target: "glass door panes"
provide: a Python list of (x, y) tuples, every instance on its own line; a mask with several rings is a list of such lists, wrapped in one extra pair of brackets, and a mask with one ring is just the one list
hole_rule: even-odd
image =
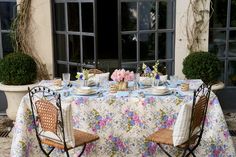
[(144, 33), (140, 34), (140, 41), (139, 39), (140, 45), (139, 43), (140, 47), (140, 60), (144, 61), (147, 60), (153, 60), (154, 57), (155, 59), (155, 33)]
[(92, 13), (94, 12), (93, 9), (93, 3), (81, 3), (81, 7), (82, 11), (81, 15), (83, 23), (82, 21), (82, 28), (83, 32), (92, 32), (90, 33), (94, 32), (94, 28), (93, 17), (94, 14)]
[(232, 86), (236, 86), (236, 60), (230, 60), (228, 66), (228, 76), (227, 76), (229, 79), (228, 85)]
[(158, 36), (158, 58), (161, 59), (168, 59), (173, 58), (173, 34), (172, 32), (168, 32), (166, 33), (159, 33)]
[(56, 3), (54, 6), (54, 13), (55, 17), (54, 15), (55, 22), (54, 20), (55, 29), (58, 31), (65, 31), (66, 26), (65, 25), (65, 4), (63, 3)]
[(54, 0), (54, 27), (55, 31), (54, 40), (54, 54), (57, 65), (55, 68), (56, 75), (61, 76), (61, 72), (68, 72), (72, 73), (72, 76), (75, 76), (76, 72), (81, 70), (81, 68), (90, 68), (95, 66), (96, 46), (96, 33), (94, 28), (95, 26), (95, 6), (94, 1), (88, 0), (89, 1), (83, 0), (77, 0), (73, 1), (65, 0), (66, 1)]
[(124, 31), (132, 31), (136, 30), (137, 26), (137, 3), (135, 2), (122, 2), (121, 5), (121, 18), (122, 16), (121, 21), (122, 21), (121, 24), (121, 30)]
[(216, 0), (213, 0), (211, 14), (212, 12), (212, 17), (210, 20), (209, 41), (209, 50), (210, 52), (215, 54), (218, 56), (222, 63), (222, 74), (220, 79), (225, 83), (227, 87), (234, 87), (236, 86), (234, 80), (235, 77), (236, 79), (236, 12), (234, 11), (236, 7), (236, 0), (224, 0), (220, 1)]
[(230, 31), (229, 34), (229, 52), (228, 53), (229, 57), (236, 57), (236, 31), (234, 30), (235, 31)]
[(79, 14), (79, 3), (69, 3), (67, 4), (68, 18), (68, 30), (71, 31), (79, 32), (80, 30), (80, 21), (79, 17), (80, 19)]
[(156, 22), (156, 2), (154, 1), (152, 2), (148, 1), (138, 2), (139, 8), (139, 29), (142, 30), (155, 30)]
[(81, 55), (80, 51), (81, 53), (80, 42), (80, 36), (78, 35), (69, 35), (69, 61), (72, 62), (78, 62), (78, 64), (81, 60)]
[(66, 61), (67, 56), (66, 51), (66, 39), (65, 34), (56, 34), (54, 37), (55, 42), (54, 46), (54, 50), (58, 53), (55, 53), (54, 58), (58, 60)]
[(121, 62), (121, 67), (127, 68), (131, 65), (136, 65), (136, 69), (144, 62), (151, 65), (157, 60), (160, 60), (161, 64), (166, 65), (168, 70), (168, 74), (173, 74), (174, 58), (174, 23), (175, 1), (173, 0), (119, 0), (118, 12), (120, 19), (118, 19), (120, 28), (119, 37), (118, 39), (120, 44), (118, 47), (120, 53), (119, 58)]
[(227, 14), (228, 0), (212, 0), (212, 5), (211, 14), (213, 10), (213, 12), (210, 22), (210, 28), (219, 28), (226, 27), (227, 19)]
[(122, 60), (128, 62), (136, 61), (137, 55), (137, 35), (135, 34), (130, 34), (126, 35), (122, 35)]
[[(125, 68), (136, 69), (142, 62), (153, 63), (158, 59), (164, 64), (171, 66), (169, 73), (171, 73), (174, 65), (174, 51), (173, 47), (174, 31), (173, 23), (175, 8), (175, 0), (104, 0), (100, 1), (82, 0), (54, 0), (54, 27), (55, 33), (54, 38), (56, 69), (55, 68), (57, 75), (61, 75), (62, 70), (73, 71), (84, 67), (86, 68), (97, 67), (103, 70), (112, 72), (115, 69), (123, 67)], [(164, 40), (163, 44), (159, 40)], [(158, 18), (162, 13), (161, 18)]]
[(161, 29), (173, 29), (174, 19), (174, 10), (172, 8), (174, 7), (172, 1), (173, 0), (163, 0), (165, 1), (160, 1), (159, 4), (158, 8), (159, 12), (158, 17), (158, 28)]
[(210, 30), (209, 33), (209, 48), (210, 52), (215, 54), (219, 57), (223, 57), (225, 56), (226, 44), (226, 40), (225, 42), (226, 36), (226, 31), (222, 31), (215, 29), (217, 30)]
[(235, 13), (236, 7), (236, 1), (234, 0), (232, 0), (231, 3), (230, 19), (230, 26), (232, 27), (236, 27), (236, 11)]
[(10, 32), (11, 22), (13, 21), (15, 10), (16, 1), (14, 0), (2, 1), (0, 0), (0, 58), (1, 58), (10, 53), (13, 52), (13, 49), (10, 36)]

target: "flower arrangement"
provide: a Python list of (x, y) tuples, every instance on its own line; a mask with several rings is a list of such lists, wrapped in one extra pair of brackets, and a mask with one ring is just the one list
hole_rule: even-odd
[(116, 81), (117, 82), (125, 82), (132, 81), (134, 79), (134, 75), (133, 71), (131, 71), (127, 70), (127, 71), (123, 69), (116, 69), (112, 74), (111, 76), (112, 80)]
[(77, 72), (77, 75), (75, 77), (80, 80), (87, 80), (91, 77), (94, 76), (89, 74), (89, 70), (85, 69), (84, 70), (83, 68), (82, 73), (81, 72)]
[(144, 63), (143, 64), (142, 66), (143, 74), (144, 77), (148, 77), (158, 79), (160, 79), (160, 75), (161, 75), (163, 74), (158, 71), (159, 61), (158, 60), (156, 61), (154, 66), (152, 66), (153, 70), (151, 70), (151, 68)]

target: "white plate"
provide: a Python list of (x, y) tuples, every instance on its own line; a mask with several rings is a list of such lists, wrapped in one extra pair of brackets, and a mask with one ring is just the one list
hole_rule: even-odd
[(56, 91), (64, 89), (63, 88), (63, 86), (49, 86), (50, 89)]
[(173, 91), (169, 90), (163, 93), (154, 92), (151, 90), (146, 90), (145, 94), (149, 95), (162, 96), (171, 94), (172, 92)]
[(72, 93), (76, 95), (85, 96), (93, 95), (97, 93), (97, 91), (93, 90), (88, 93), (83, 92), (73, 91)]

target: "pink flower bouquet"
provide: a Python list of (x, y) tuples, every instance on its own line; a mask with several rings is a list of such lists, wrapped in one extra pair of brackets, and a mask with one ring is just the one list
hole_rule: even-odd
[(116, 69), (113, 73), (112, 72), (111, 79), (117, 82), (122, 82), (122, 81), (126, 82), (134, 80), (134, 75), (133, 71), (128, 71), (127, 69), (127, 71), (123, 69)]

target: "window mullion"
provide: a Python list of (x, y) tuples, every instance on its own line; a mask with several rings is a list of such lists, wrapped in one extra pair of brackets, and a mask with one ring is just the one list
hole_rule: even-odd
[(137, 39), (136, 43), (137, 47), (137, 51), (136, 49), (137, 53), (136, 56), (137, 54), (136, 58), (138, 65), (140, 62), (140, 41), (139, 43), (140, 39), (140, 26), (139, 28), (140, 19), (139, 21), (140, 17), (139, 6), (140, 5), (138, 1), (137, 1), (136, 5), (137, 9), (137, 27), (136, 25), (137, 29), (137, 35), (136, 33)]
[(159, 8), (158, 1), (156, 0), (156, 14), (155, 29), (155, 44), (156, 42), (155, 47), (155, 60), (159, 59), (158, 58), (158, 26), (159, 20), (158, 22), (159, 18), (158, 12), (159, 14), (158, 10), (159, 12)]
[(80, 29), (79, 28), (80, 32), (80, 44), (79, 42), (80, 46), (80, 61), (82, 66), (81, 67), (81, 71), (82, 69), (84, 64), (83, 61), (83, 43), (82, 39), (83, 41), (82, 36), (82, 31), (83, 33), (82, 26), (82, 8), (81, 10), (82, 6), (81, 8), (81, 2), (79, 2), (79, 13), (80, 27), (79, 25)]
[(3, 58), (3, 54), (2, 41), (2, 37), (1, 24), (1, 15), (0, 17), (0, 59)]
[(66, 39), (65, 37), (66, 41), (66, 59), (67, 63), (66, 68), (67, 66), (67, 72), (69, 72), (69, 42), (68, 27), (68, 15), (67, 2), (65, 2), (64, 4), (65, 10), (64, 8), (65, 12), (65, 25), (66, 29), (65, 27), (66, 31)]

